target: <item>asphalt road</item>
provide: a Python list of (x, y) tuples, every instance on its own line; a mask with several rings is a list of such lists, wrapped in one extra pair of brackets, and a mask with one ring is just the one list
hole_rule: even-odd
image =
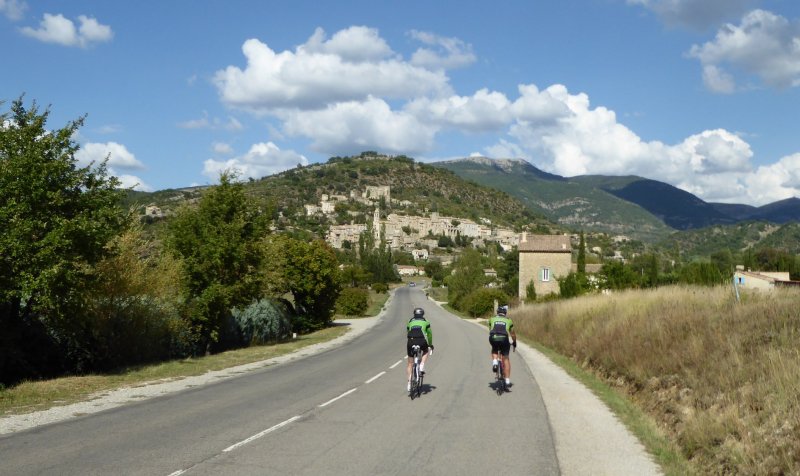
[[(537, 384), (518, 355), (512, 354), (512, 391), (499, 397), (493, 390), (487, 333), (473, 324), (459, 320), (429, 302), (420, 289), (399, 288), (385, 316), (372, 329), (339, 348), (216, 383), (87, 416), (0, 437), (0, 474), (144, 474), (149, 475), (252, 474), (485, 474), (497, 471), (508, 474), (560, 474), (548, 418)], [(412, 402), (405, 389), (405, 324), (415, 306), (424, 307), (433, 329), (436, 350), (427, 367), (425, 394)]]

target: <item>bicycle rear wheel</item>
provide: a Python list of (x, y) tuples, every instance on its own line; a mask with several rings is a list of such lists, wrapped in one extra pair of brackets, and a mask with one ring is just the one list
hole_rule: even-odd
[(498, 369), (496, 376), (497, 383), (496, 384), (496, 390), (498, 395), (502, 395), (506, 390), (504, 375), (503, 365), (502, 360), (502, 356), (499, 362)]
[(415, 362), (412, 367), (411, 380), (411, 385), (409, 393), (410, 398), (413, 400), (418, 393), (418, 381), (417, 376), (418, 372), (418, 368)]

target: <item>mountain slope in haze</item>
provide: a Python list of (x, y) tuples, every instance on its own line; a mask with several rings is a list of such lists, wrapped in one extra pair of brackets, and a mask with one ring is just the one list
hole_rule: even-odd
[(767, 221), (775, 223), (779, 223), (800, 222), (800, 198), (794, 197), (768, 204), (760, 207), (755, 207), (747, 205), (712, 203), (711, 205), (721, 212), (737, 218), (739, 220), (754, 220)]
[(672, 231), (655, 216), (636, 204), (615, 196), (600, 188), (583, 184), (560, 176), (544, 172), (524, 160), (510, 159), (491, 159), (479, 157), (470, 158), (431, 163), (431, 165), (449, 170), (466, 179), (503, 191), (520, 199), (532, 209), (544, 214), (553, 221), (571, 228), (605, 232), (615, 235), (621, 234), (648, 241), (665, 237)]
[(574, 177), (570, 179), (579, 183), (604, 190), (622, 199), (637, 204), (657, 217), (670, 227), (679, 230), (695, 229), (720, 224), (735, 224), (738, 220), (722, 212), (712, 205), (690, 193), (668, 184), (658, 181), (635, 176), (616, 177), (610, 176), (586, 175)]

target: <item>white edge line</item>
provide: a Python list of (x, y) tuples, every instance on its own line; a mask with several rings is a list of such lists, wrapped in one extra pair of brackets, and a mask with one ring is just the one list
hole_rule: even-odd
[(352, 389), (347, 391), (337, 397), (334, 398), (318, 406), (320, 408), (324, 407), (348, 395), (356, 391), (357, 389), (358, 388), (354, 388)]
[(393, 369), (394, 368), (403, 362), (402, 358), (401, 360), (400, 360), (392, 365), (391, 367), (390, 365), (390, 369)]
[(182, 470), (173, 471), (175, 472), (169, 474), (168, 476), (178, 476), (184, 473), (186, 470), (182, 469)]
[(366, 381), (365, 383), (368, 384), (372, 383), (374, 381), (385, 374), (386, 372), (387, 371), (383, 371)]
[(285, 421), (280, 423), (279, 423), (267, 429), (248, 438), (228, 447), (222, 451), (224, 452), (228, 452), (255, 440), (267, 434), (301, 418), (301, 416), (295, 416)]

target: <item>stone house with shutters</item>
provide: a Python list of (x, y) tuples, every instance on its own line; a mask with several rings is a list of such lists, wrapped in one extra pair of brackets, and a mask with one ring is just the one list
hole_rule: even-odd
[(567, 276), (572, 269), (572, 249), (569, 235), (530, 235), (526, 233), (522, 233), (518, 248), (519, 252), (519, 298), (524, 301), (527, 296), (526, 289), (529, 283), (533, 281), (537, 297), (545, 296), (551, 293), (560, 294), (558, 278)]

